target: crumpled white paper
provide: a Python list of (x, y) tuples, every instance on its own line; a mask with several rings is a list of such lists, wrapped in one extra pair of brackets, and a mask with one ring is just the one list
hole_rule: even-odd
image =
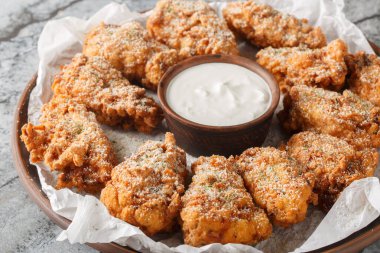
[[(68, 240), (72, 243), (105, 243), (113, 241), (140, 251), (165, 252), (184, 252), (188, 253), (209, 252), (285, 252), (289, 251), (302, 252), (317, 249), (334, 243), (365, 227), (380, 215), (380, 188), (379, 179), (375, 177), (359, 180), (350, 185), (342, 194), (334, 206), (326, 216), (316, 208), (310, 207), (307, 219), (303, 222), (286, 229), (276, 227), (271, 238), (253, 247), (239, 244), (213, 244), (198, 248), (182, 244), (181, 234), (156, 236), (152, 239), (143, 234), (140, 229), (109, 215), (105, 207), (96, 197), (88, 195), (84, 196), (67, 189), (56, 190), (53, 186), (54, 178), (44, 164), (37, 164), (42, 190), (46, 193), (55, 212), (73, 221), (67, 230), (62, 232), (57, 240)], [(41, 106), (48, 101), (52, 93), (50, 87), (53, 77), (59, 70), (59, 66), (68, 63), (76, 53), (81, 52), (82, 44), (85, 33), (102, 21), (115, 24), (122, 24), (131, 20), (137, 20), (144, 23), (149, 13), (141, 14), (132, 12), (124, 5), (112, 3), (103, 8), (88, 20), (69, 17), (48, 22), (41, 35), (38, 44), (38, 49), (40, 60), (37, 84), (30, 97), (29, 112), (29, 120), (37, 124)], [(339, 37), (346, 41), (351, 52), (363, 50), (369, 53), (374, 53), (364, 36), (358, 28), (346, 19), (342, 11), (344, 4), (343, 0), (314, 0), (308, 1), (286, 0), (260, 0), (282, 11), (295, 15), (300, 18), (308, 18), (311, 24), (321, 26), (329, 41)], [(151, 135), (146, 135), (134, 132), (126, 132), (103, 126), (107, 135), (115, 144), (115, 149), (120, 162), (126, 156), (130, 155), (136, 148), (148, 139), (161, 140), (165, 131), (164, 126), (157, 130)], [(279, 130), (277, 121), (275, 118), (265, 144), (275, 146), (284, 138)], [(245, 42), (240, 42), (239, 47), (243, 55), (253, 57), (255, 50)], [(210, 4), (220, 13), (225, 3), (216, 3)], [(196, 158), (188, 156), (188, 165)]]
[(378, 217), (380, 213), (380, 188), (379, 179), (375, 177), (371, 177), (356, 181), (355, 181), (348, 187), (343, 192), (332, 208), (322, 221), (314, 232), (301, 247), (294, 252), (302, 252), (320, 248), (342, 239), (368, 225), (372, 221)]

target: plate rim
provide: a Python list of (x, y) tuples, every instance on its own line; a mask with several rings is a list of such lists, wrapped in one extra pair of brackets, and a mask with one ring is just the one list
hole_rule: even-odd
[[(61, 228), (65, 229), (70, 225), (71, 221), (59, 215), (52, 210), (50, 203), (46, 195), (41, 189), (39, 180), (36, 176), (36, 167), (29, 162), (29, 154), (26, 149), (20, 138), (21, 130), (22, 125), (27, 122), (29, 96), (36, 84), (37, 77), (37, 73), (35, 73), (24, 89), (18, 101), (13, 118), (13, 123), (11, 131), (11, 143), (13, 162), (15, 168), (17, 172), (22, 185), (27, 192), (29, 196), (50, 219)], [(337, 252), (356, 253), (380, 239), (380, 217), (366, 227), (356, 232), (348, 237), (328, 246), (310, 252), (318, 252), (333, 253)], [(128, 247), (125, 247), (113, 242), (109, 243), (85, 243), (89, 246), (104, 253), (121, 252), (129, 253), (138, 252)], [(369, 40), (371, 46), (377, 55), (380, 55), (380, 47)]]

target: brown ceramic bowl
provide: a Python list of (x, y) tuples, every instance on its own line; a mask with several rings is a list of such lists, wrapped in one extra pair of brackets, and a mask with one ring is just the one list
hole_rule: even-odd
[[(171, 132), (173, 132), (179, 145), (189, 153), (196, 156), (217, 154), (226, 156), (239, 154), (247, 148), (257, 146), (261, 146), (267, 136), (268, 132), (274, 112), (279, 102), (280, 92), (277, 83), (272, 74), (267, 71), (257, 63), (247, 58), (238, 56), (220, 55), (205, 55), (194, 57), (187, 59), (168, 69), (168, 70), (162, 78), (158, 88), (158, 96), (162, 106), (167, 124)], [(270, 89), (272, 96), (272, 101), (270, 106), (266, 112), (258, 118), (243, 124), (228, 126), (211, 126), (199, 124), (183, 118), (171, 109), (167, 102), (166, 97), (167, 88), (174, 77), (185, 69), (205, 63), (227, 63), (239, 65), (248, 69), (256, 73), (266, 81)]]

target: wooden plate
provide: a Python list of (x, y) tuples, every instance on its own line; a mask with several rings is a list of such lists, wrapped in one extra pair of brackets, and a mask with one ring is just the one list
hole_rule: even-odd
[[(35, 74), (27, 85), (20, 98), (15, 112), (12, 130), (12, 152), (15, 166), (21, 182), (34, 202), (38, 205), (47, 216), (63, 229), (66, 229), (69, 225), (71, 221), (55, 213), (52, 209), (49, 201), (46, 195), (42, 192), (41, 187), (37, 173), (36, 167), (29, 163), (29, 154), (19, 137), (21, 134), (21, 127), (27, 122), (29, 97), (32, 90), (36, 84), (37, 75)], [(359, 251), (380, 239), (380, 217), (379, 217), (365, 228), (353, 234), (347, 238), (329, 246), (312, 252), (336, 252), (355, 253)], [(121, 246), (115, 243), (105, 243), (107, 244), (96, 243), (92, 244), (88, 243), (89, 246), (105, 253), (120, 252), (125, 253), (136, 252), (128, 247)], [(377, 55), (380, 55), (380, 48), (370, 41), (370, 43)]]

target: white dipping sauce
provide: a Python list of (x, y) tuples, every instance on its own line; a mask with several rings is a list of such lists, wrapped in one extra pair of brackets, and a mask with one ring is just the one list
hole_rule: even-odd
[(256, 119), (265, 113), (268, 109), (271, 103), (271, 93), (268, 84), (256, 73), (248, 69), (238, 65), (226, 63), (205, 63), (186, 69), (173, 78), (169, 84), (166, 95), (168, 105), (178, 114), (184, 118), (200, 124), (212, 126), (229, 126), (241, 124)]

